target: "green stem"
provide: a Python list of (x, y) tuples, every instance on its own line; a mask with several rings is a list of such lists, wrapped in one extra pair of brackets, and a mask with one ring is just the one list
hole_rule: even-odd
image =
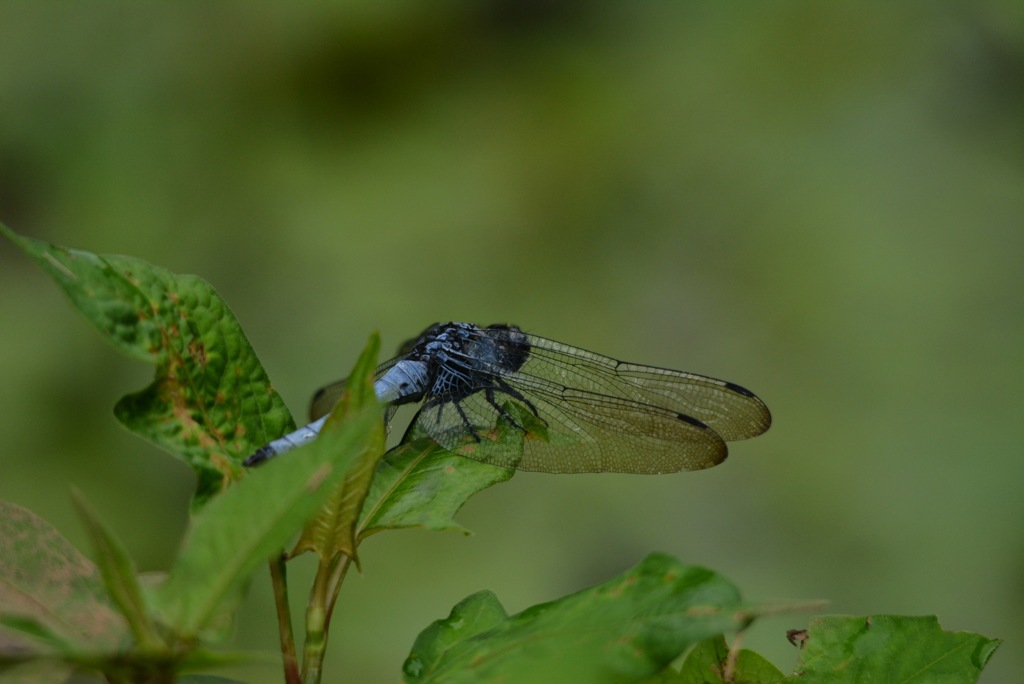
[(319, 684), (322, 672), (322, 664), (326, 648), (326, 611), (331, 562), (320, 559), (317, 571), (311, 590), (306, 612), (306, 632), (302, 663), (302, 684)]
[(331, 594), (329, 602), (327, 606), (326, 615), (327, 627), (329, 630), (329, 625), (332, 618), (333, 610), (339, 594), (341, 586), (347, 573), (348, 569), (351, 565), (352, 558), (347, 555), (342, 555), (340, 561), (337, 565), (331, 579)]
[(303, 654), (302, 684), (319, 684), (322, 673), (322, 665), (326, 650), (331, 617), (343, 581), (352, 558), (344, 554), (338, 554), (328, 562), (321, 560), (311, 591), (306, 617), (306, 638)]
[(276, 559), (272, 559), (269, 564), (277, 611), (282, 656), (284, 671), (284, 679), (287, 684), (301, 684), (296, 654), (294, 636), (292, 627), (288, 594), (286, 565), (287, 557), (283, 552)]

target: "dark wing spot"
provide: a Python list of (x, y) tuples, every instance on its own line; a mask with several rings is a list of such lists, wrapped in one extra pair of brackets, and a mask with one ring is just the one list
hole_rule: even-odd
[(755, 397), (754, 393), (739, 385), (726, 381), (724, 381), (724, 384), (727, 389), (748, 397)]
[(701, 421), (697, 419), (687, 415), (679, 413), (681, 414), (677, 414), (677, 418), (687, 423), (699, 428), (704, 429), (709, 429), (708, 425)]

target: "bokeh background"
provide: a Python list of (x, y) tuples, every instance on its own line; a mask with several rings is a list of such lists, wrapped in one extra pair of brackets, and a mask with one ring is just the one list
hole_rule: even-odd
[[(775, 413), (769, 434), (735, 446), (727, 463), (707, 472), (662, 476), (524, 474), (471, 500), (459, 517), (475, 536), (414, 531), (379, 535), (363, 546), (364, 575), (351, 575), (340, 597), (326, 673), (353, 682), (393, 682), (417, 632), (470, 592), (490, 587), (513, 612), (609, 578), (656, 549), (716, 569), (736, 581), (750, 599), (830, 599), (828, 612), (937, 614), (946, 629), (975, 631), (1007, 640), (982, 681), (1012, 682), (1024, 671), (1024, 276), (1024, 6), (1015, 0), (913, 3), (608, 3), (489, 0), (484, 2), (221, 3), (160, 5), (9, 3), (0, 8), (0, 219), (20, 233), (97, 252), (128, 254), (208, 279), (232, 306), (274, 381), (298, 417), (315, 387), (343, 375), (374, 328), (391, 349), (433, 321), (515, 322), (532, 332), (615, 356), (727, 378), (757, 391)], [(68, 500), (69, 485), (78, 485), (122, 537), (144, 571), (167, 568), (186, 524), (192, 477), (187, 467), (119, 428), (110, 409), (119, 396), (148, 384), (152, 369), (115, 354), (69, 306), (54, 285), (9, 243), (0, 246), (0, 496), (32, 508), (88, 550)], [(228, 648), (275, 651), (276, 636), (267, 579), (260, 573)], [(808, 616), (794, 615), (759, 622), (745, 640), (788, 672), (797, 656), (783, 634)], [(279, 667), (252, 665), (224, 672), (254, 682), (280, 681)], [(294, 575), (297, 607), (312, 565), (299, 560)]]

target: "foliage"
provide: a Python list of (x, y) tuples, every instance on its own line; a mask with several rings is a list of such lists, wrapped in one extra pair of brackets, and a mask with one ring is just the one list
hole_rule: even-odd
[[(57, 678), (76, 668), (97, 670), (112, 682), (229, 681), (212, 675), (181, 674), (233, 661), (240, 656), (213, 652), (203, 645), (220, 639), (255, 567), (269, 559), (279, 616), (285, 681), (319, 682), (331, 613), (347, 570), (357, 559), (358, 545), (371, 534), (399, 528), (460, 529), (453, 516), (472, 494), (511, 477), (513, 472), (455, 456), (418, 435), (384, 455), (384, 430), (372, 383), (380, 343), (375, 335), (353, 369), (344, 394), (318, 440), (248, 473), (240, 464), (249, 453), (295, 426), (232, 314), (208, 284), (195, 276), (179, 276), (136, 259), (70, 250), (19, 236), (0, 224), (0, 230), (46, 270), (88, 320), (123, 353), (157, 366), (152, 384), (118, 402), (115, 414), (124, 425), (189, 464), (199, 475), (192, 520), (181, 550), (166, 574), (155, 583), (141, 581), (125, 548), (79, 492), (72, 495), (93, 548), (95, 563), (86, 559), (46, 522), (19, 506), (0, 502), (0, 670), (42, 662)], [(795, 673), (787, 677), (757, 654), (738, 647), (743, 631), (762, 614), (799, 609), (746, 603), (735, 586), (715, 572), (654, 553), (632, 569), (604, 583), (509, 616), (491, 592), (473, 593), (419, 635), (403, 668), (405, 682), (518, 681), (657, 682), (974, 681), (1000, 643), (977, 634), (942, 632), (935, 618), (829, 616), (812, 619)], [(319, 564), (308, 604), (303, 655), (299, 663), (289, 616), (285, 561), (308, 550), (316, 554)], [(499, 424), (501, 441), (521, 439), (517, 430)], [(298, 534), (290, 555), (282, 550)]]

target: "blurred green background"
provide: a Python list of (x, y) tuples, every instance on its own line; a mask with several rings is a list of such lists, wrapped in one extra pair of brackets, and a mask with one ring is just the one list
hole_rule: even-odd
[[(208, 279), (233, 307), (275, 383), (299, 419), (314, 388), (345, 373), (373, 328), (389, 350), (433, 321), (515, 322), (527, 330), (617, 357), (713, 375), (751, 387), (771, 406), (776, 422), (766, 436), (733, 446), (731, 459), (713, 471), (665, 476), (522, 474), (472, 500), (459, 517), (474, 537), (413, 531), (376, 536), (363, 547), (364, 576), (352, 575), (342, 591), (326, 665), (329, 680), (393, 682), (417, 632), (470, 592), (490, 587), (513, 612), (606, 579), (657, 549), (725, 573), (753, 600), (829, 598), (829, 612), (937, 614), (945, 627), (1006, 639), (982, 682), (1016, 682), (1024, 668), (1024, 287), (1024, 6), (1017, 2), (633, 4), (493, 1), (476, 3), (358, 2), (293, 6), (239, 2), (181, 5), (6, 3), (0, 10), (0, 218), (17, 232), (90, 251), (128, 254)], [(0, 497), (31, 507), (84, 549), (89, 547), (69, 505), (68, 486), (77, 484), (122, 537), (144, 571), (167, 568), (184, 529), (193, 481), (187, 467), (119, 428), (110, 411), (117, 398), (148, 383), (152, 369), (119, 356), (69, 307), (56, 287), (11, 244), (0, 244)], [(273, 651), (277, 643), (267, 579), (260, 573), (230, 647)], [(759, 622), (745, 641), (789, 672), (797, 655), (783, 633), (807, 622), (799, 615)], [(279, 682), (278, 666), (250, 666), (225, 672), (253, 682)], [(298, 591), (312, 569), (304, 558), (293, 573)]]

